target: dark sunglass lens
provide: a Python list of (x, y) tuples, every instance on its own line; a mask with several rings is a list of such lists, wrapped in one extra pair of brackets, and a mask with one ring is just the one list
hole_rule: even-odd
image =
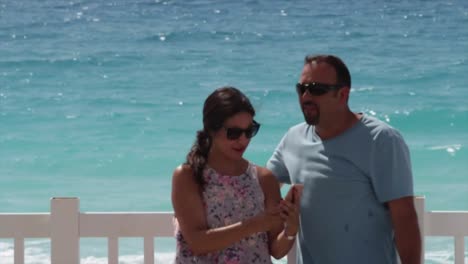
[(304, 94), (304, 93), (306, 90), (307, 89), (306, 86), (300, 83), (297, 83), (296, 85), (296, 89), (297, 93), (301, 95)]
[(245, 132), (245, 137), (249, 139), (255, 136), (257, 133), (260, 127), (260, 124), (254, 121), (252, 126), (244, 130), (244, 129), (233, 127), (235, 128), (226, 128), (226, 137), (231, 140), (236, 140), (240, 138), (243, 132), (244, 134)]
[(255, 136), (258, 132), (260, 127), (260, 124), (254, 121), (254, 123), (251, 128), (247, 131), (246, 132), (246, 136), (247, 138), (251, 138)]
[(253, 137), (254, 136), (256, 132), (255, 131), (255, 126), (254, 128), (253, 126), (245, 130), (245, 134), (246, 138), (250, 138), (249, 139)]
[(315, 95), (317, 96), (322, 95), (328, 92), (329, 90), (323, 87), (317, 86), (319, 87), (313, 88), (309, 88), (308, 91), (311, 95)]
[(227, 138), (232, 140), (237, 139), (241, 136), (242, 132), (243, 132), (242, 129), (236, 128), (228, 128), (226, 132), (226, 134)]
[(311, 95), (319, 96), (325, 94), (330, 91), (332, 90), (336, 90), (339, 86), (324, 84), (320, 83), (316, 83), (312, 82), (314, 83), (308, 83), (304, 84), (298, 83), (296, 85), (297, 94), (302, 95), (307, 91)]

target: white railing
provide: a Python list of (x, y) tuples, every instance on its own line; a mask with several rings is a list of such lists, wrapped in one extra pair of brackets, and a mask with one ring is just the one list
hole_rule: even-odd
[[(79, 239), (86, 237), (103, 237), (108, 239), (108, 264), (117, 264), (119, 256), (118, 248), (119, 238), (128, 237), (141, 237), (144, 241), (144, 264), (154, 264), (154, 238), (159, 237), (174, 237), (173, 214), (169, 212), (156, 212), (138, 213), (134, 212), (112, 213), (88, 213), (79, 211), (79, 198), (52, 198), (51, 203), (51, 213), (21, 214), (0, 213), (0, 238), (9, 238), (14, 240), (14, 264), (24, 264), (24, 238), (51, 238), (51, 264), (79, 264)], [(420, 225), (423, 236), (449, 236), (454, 237), (455, 250), (454, 255), (455, 264), (464, 264), (464, 237), (468, 237), (468, 212), (437, 212), (424, 210), (424, 198), (418, 197), (415, 202)], [(295, 263), (296, 256), (294, 247), (287, 256), (287, 264)]]

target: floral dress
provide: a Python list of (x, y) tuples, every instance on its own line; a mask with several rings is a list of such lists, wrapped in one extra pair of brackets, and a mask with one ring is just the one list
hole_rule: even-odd
[[(246, 219), (251, 218), (264, 210), (264, 197), (263, 192), (257, 177), (257, 170), (255, 165), (249, 164), (248, 168), (245, 173), (239, 176), (231, 176), (221, 175), (211, 168), (206, 168), (203, 175), (205, 182), (203, 194), (203, 200), (208, 224), (209, 228), (214, 228), (226, 226)], [(232, 264), (272, 263), (268, 247), (268, 238), (266, 233), (262, 232), (250, 235), (224, 249), (204, 255), (194, 256), (178, 227), (176, 225), (176, 237), (177, 245), (175, 263), (180, 264), (194, 263), (201, 264), (227, 263)]]

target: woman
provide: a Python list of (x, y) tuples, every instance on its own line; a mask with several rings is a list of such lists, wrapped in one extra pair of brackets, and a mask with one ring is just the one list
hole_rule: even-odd
[(175, 263), (271, 263), (271, 256), (278, 258), (285, 256), (293, 245), (299, 222), (298, 206), (292, 203), (295, 191), (293, 187), (284, 200), (281, 200), (279, 186), (275, 178), (268, 170), (252, 164), (242, 157), (252, 137), (258, 132), (260, 125), (253, 120), (255, 111), (247, 97), (237, 89), (232, 87), (224, 87), (216, 90), (205, 100), (203, 111), (203, 129), (197, 132), (197, 138), (184, 163), (174, 170), (172, 188), (172, 201), (177, 222), (176, 231), (177, 247)]

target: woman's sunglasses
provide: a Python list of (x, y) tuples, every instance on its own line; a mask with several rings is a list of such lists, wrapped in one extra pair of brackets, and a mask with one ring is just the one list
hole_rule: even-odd
[(320, 83), (312, 82), (310, 83), (297, 83), (296, 86), (296, 90), (298, 94), (302, 96), (307, 90), (310, 95), (318, 96), (322, 95), (330, 91), (334, 90), (338, 90), (344, 86), (345, 85), (339, 84), (333, 85)]
[(223, 127), (226, 131), (226, 137), (230, 140), (236, 140), (241, 137), (242, 133), (244, 133), (246, 138), (250, 139), (251, 138), (255, 136), (259, 130), (260, 126), (261, 125), (254, 120), (252, 125), (245, 129), (240, 128), (236, 127), (229, 127), (231, 128)]

